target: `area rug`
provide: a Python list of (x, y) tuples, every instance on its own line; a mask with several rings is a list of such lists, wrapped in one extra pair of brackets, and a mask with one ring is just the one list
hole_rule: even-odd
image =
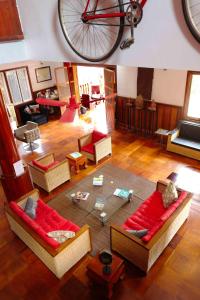
[[(101, 249), (110, 247), (110, 240), (109, 233), (110, 225), (113, 224), (121, 225), (139, 206), (155, 189), (156, 184), (142, 177), (136, 175), (128, 171), (115, 166), (112, 164), (106, 164), (90, 175), (87, 176), (71, 188), (63, 192), (48, 202), (48, 204), (59, 212), (64, 217), (72, 221), (80, 226), (87, 224), (91, 227), (93, 252), (94, 255)], [(101, 223), (93, 214), (75, 204), (71, 200), (70, 195), (76, 191), (89, 191), (99, 196), (98, 187), (93, 187), (92, 183), (94, 177), (97, 177), (103, 174), (104, 180), (103, 190), (101, 187), (102, 195), (112, 189), (121, 188), (131, 189), (134, 191), (132, 200), (124, 205), (114, 213), (103, 227)], [(85, 203), (87, 206), (87, 199)]]

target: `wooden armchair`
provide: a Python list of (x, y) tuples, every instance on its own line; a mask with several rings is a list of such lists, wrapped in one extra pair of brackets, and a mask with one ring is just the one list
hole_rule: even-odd
[(55, 157), (53, 153), (49, 153), (29, 163), (28, 164), (28, 165), (33, 182), (48, 192), (50, 192), (54, 189), (70, 179), (70, 172), (68, 160), (66, 159), (60, 162), (55, 160)]
[(101, 159), (108, 155), (112, 154), (111, 136), (95, 131), (92, 132), (84, 136), (79, 138), (78, 141), (79, 152), (80, 152), (85, 155), (88, 159), (93, 161), (97, 164)]

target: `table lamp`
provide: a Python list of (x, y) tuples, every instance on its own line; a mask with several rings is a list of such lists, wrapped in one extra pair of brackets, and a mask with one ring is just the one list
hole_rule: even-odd
[(108, 275), (111, 274), (112, 270), (110, 265), (112, 262), (112, 254), (109, 250), (105, 249), (103, 249), (99, 254), (99, 258), (102, 264), (104, 264), (103, 269), (103, 273)]

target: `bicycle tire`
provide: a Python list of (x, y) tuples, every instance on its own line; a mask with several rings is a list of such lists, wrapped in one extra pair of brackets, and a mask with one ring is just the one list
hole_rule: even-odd
[[(115, 19), (114, 22), (118, 19), (118, 24), (112, 25), (108, 19), (107, 24), (105, 19), (101, 19), (101, 23), (105, 21), (105, 25), (100, 25), (90, 24), (85, 23), (81, 21), (81, 17), (85, 6), (87, 1), (77, 0), (58, 0), (58, 11), (60, 24), (65, 38), (67, 42), (71, 48), (77, 55), (85, 60), (92, 62), (99, 62), (104, 60), (111, 56), (117, 48), (121, 41), (124, 29), (124, 17), (114, 18), (111, 20)], [(77, 38), (79, 45), (82, 41), (82, 48), (86, 44), (88, 38), (88, 43), (92, 43), (91, 38), (89, 42), (89, 34), (92, 34), (93, 30), (93, 40), (95, 45), (96, 40), (98, 45), (91, 46), (95, 48), (93, 54), (92, 53), (91, 48), (88, 55), (87, 50), (88, 49), (80, 51), (80, 46), (78, 49), (77, 42), (73, 42), (72, 38), (74, 38), (78, 31), (78, 34)], [(117, 5), (119, 12), (124, 12), (123, 1), (121, 0), (109, 0), (109, 8), (111, 8), (111, 12), (113, 6)], [(105, 51), (101, 54), (99, 49), (98, 51), (96, 46), (107, 47), (106, 42), (110, 43), (109, 39), (113, 38), (113, 32), (115, 36), (110, 48)], [(101, 4), (103, 9), (108, 7), (108, 1), (103, 0)], [(108, 33), (112, 31), (112, 35), (108, 36), (108, 39), (105, 34), (106, 30)], [(64, 11), (69, 13), (71, 9), (72, 15), (63, 15)], [(104, 32), (101, 28), (101, 33), (99, 29), (100, 27), (104, 26)], [(100, 34), (103, 36), (100, 42)], [(80, 35), (81, 29), (82, 26), (82, 36)], [(67, 24), (74, 24), (67, 27)], [(80, 12), (76, 9), (80, 7)], [(76, 34), (70, 32), (76, 31)], [(78, 22), (77, 17), (80, 17)], [(69, 29), (73, 27), (73, 30)], [(105, 29), (105, 28), (109, 28), (109, 30)], [(73, 14), (77, 12), (74, 16)], [(69, 20), (71, 16), (71, 21)], [(95, 19), (95, 24), (97, 21)], [(106, 1), (107, 7), (105, 4)], [(113, 9), (116, 10), (116, 8)]]
[[(182, 7), (185, 20), (188, 27), (190, 31), (196, 40), (200, 43), (200, 32), (199, 19), (197, 19), (197, 12), (199, 15), (199, 7), (200, 3), (197, 3), (196, 4), (196, 6), (195, 6), (192, 1), (184, 0), (182, 0)], [(193, 4), (193, 6), (191, 5)], [(198, 4), (198, 7), (197, 5)]]

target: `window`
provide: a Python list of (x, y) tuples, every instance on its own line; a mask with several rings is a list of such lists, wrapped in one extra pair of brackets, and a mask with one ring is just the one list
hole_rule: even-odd
[(7, 104), (12, 103), (15, 105), (32, 100), (32, 94), (29, 80), (27, 67), (21, 67), (23, 68), (19, 68), (10, 70), (2, 71), (0, 74), (0, 85), (3, 86), (3, 93), (4, 103)]
[(10, 98), (7, 87), (4, 74), (3, 72), (0, 72), (0, 88), (2, 93), (3, 99), (5, 104), (9, 104), (11, 103)]
[(14, 107), (14, 106), (11, 102), (8, 90), (6, 83), (5, 76), (3, 72), (0, 72), (0, 87), (2, 94), (3, 100), (7, 109), (8, 116), (11, 122), (15, 121), (15, 122), (17, 121), (15, 112)]
[(184, 114), (185, 118), (190, 119), (199, 119), (200, 121), (200, 72), (188, 72), (187, 82), (186, 87), (186, 93), (184, 110)]
[(32, 100), (32, 96), (29, 82), (27, 70), (24, 66), (24, 68), (21, 68), (13, 70), (9, 70), (5, 72), (6, 77), (7, 79), (9, 91), (10, 91), (11, 99), (14, 104), (18, 104), (24, 102)]

